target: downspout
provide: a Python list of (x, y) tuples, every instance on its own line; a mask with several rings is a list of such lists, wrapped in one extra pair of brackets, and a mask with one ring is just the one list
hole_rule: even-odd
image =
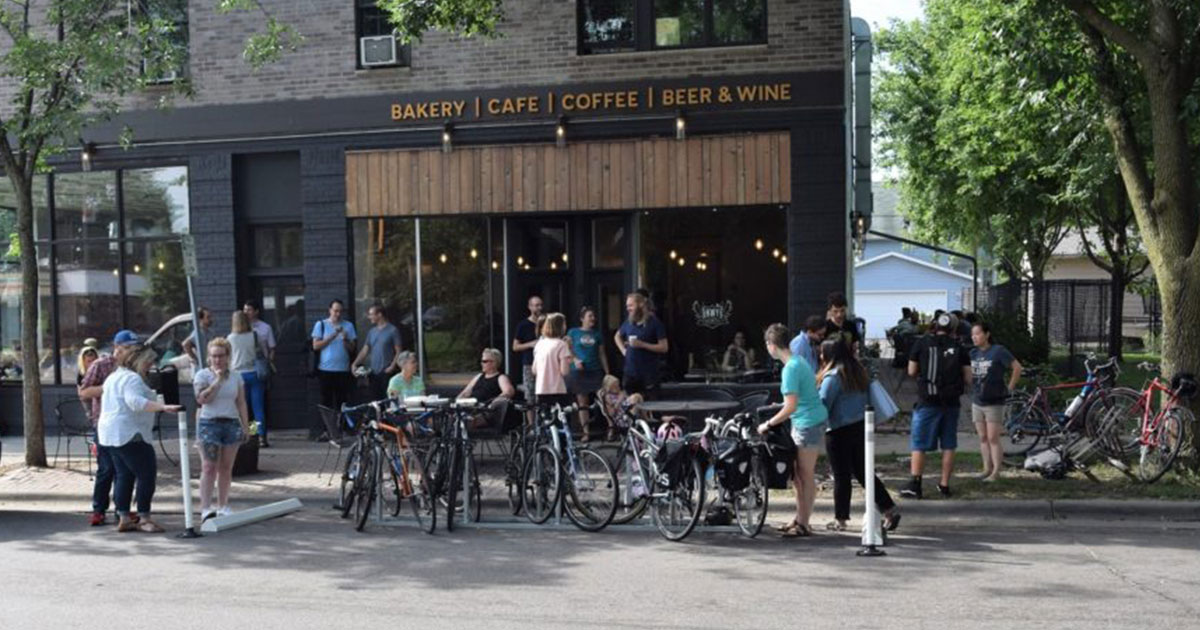
[(851, 48), (853, 55), (853, 149), (851, 162), (853, 179), (849, 218), (853, 245), (850, 249), (847, 267), (850, 279), (848, 297), (853, 308), (853, 257), (861, 253), (862, 242), (870, 228), (873, 211), (873, 198), (871, 178), (872, 162), (872, 136), (871, 67), (873, 51), (872, 37), (868, 23), (863, 18), (851, 18)]

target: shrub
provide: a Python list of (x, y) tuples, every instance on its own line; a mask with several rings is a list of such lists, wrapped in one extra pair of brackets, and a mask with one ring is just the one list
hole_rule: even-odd
[(978, 313), (981, 319), (991, 327), (993, 343), (1002, 344), (1023, 364), (1042, 364), (1047, 362), (1049, 357), (1049, 346), (1044, 336), (1040, 339), (1030, 329), (1023, 314), (1019, 312), (1004, 311), (987, 309)]

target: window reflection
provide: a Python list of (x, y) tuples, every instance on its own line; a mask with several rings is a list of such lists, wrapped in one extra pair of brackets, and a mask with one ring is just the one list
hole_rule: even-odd
[[(786, 247), (782, 236), (786, 234), (785, 211), (777, 208), (742, 208), (725, 210), (655, 211), (641, 216), (641, 271), (671, 341), (670, 367), (674, 378), (681, 378), (688, 370), (723, 372), (724, 354), (740, 330), (761, 366), (765, 357), (761, 333), (769, 323), (787, 321), (786, 265), (782, 259)], [(765, 243), (762, 249), (755, 247), (760, 240)]]
[(117, 238), (119, 234), (116, 204), (116, 182), (115, 171), (74, 173), (57, 175), (54, 180), (55, 220), (55, 235), (57, 240), (84, 238)]
[(421, 224), (422, 286), (423, 316), (426, 363), (429, 372), (467, 373), (477, 371), (479, 350), (491, 344), (491, 330), (486, 299), (490, 274), (490, 263), (478, 253), (489, 251), (487, 220), (482, 218), (455, 218), (423, 219)]
[(360, 338), (364, 338), (370, 325), (367, 319), (367, 309), (374, 304), (382, 304), (390, 321), (400, 329), (403, 348), (410, 350), (416, 349), (415, 333), (416, 289), (414, 221), (410, 219), (370, 219), (353, 221), (355, 287), (354, 292), (356, 324), (360, 331)]
[(126, 170), (122, 174), (125, 232), (126, 237), (168, 236), (187, 232), (189, 220), (187, 167), (168, 167), (166, 168)]

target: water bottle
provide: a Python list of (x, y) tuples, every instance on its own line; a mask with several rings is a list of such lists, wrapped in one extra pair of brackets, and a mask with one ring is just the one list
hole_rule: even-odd
[(1084, 397), (1081, 393), (1073, 399), (1064, 413), (1065, 419), (1070, 420), (1083, 404)]

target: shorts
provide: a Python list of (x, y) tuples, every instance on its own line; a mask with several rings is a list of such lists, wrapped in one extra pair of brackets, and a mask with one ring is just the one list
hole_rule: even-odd
[(922, 404), (916, 407), (913, 412), (910, 439), (910, 446), (912, 451), (955, 450), (957, 446), (957, 424), (960, 411), (958, 406), (945, 406)]
[(536, 398), (534, 394), (536, 382), (531, 365), (522, 365), (522, 381), (521, 388), (524, 393), (526, 401), (531, 404), (536, 403)]
[(815, 426), (805, 427), (799, 427), (792, 423), (791, 436), (797, 447), (798, 448), (818, 448), (824, 444), (824, 435), (827, 427), (827, 423), (823, 422)]
[(983, 423), (994, 424), (1003, 424), (1005, 419), (1005, 405), (984, 405), (972, 404), (972, 417), (975, 424)]
[(240, 445), (244, 440), (244, 434), (240, 421), (230, 418), (217, 418), (207, 419), (201, 418), (198, 423), (197, 430), (197, 437), (201, 451), (205, 454), (206, 458), (211, 460), (216, 458), (221, 448)]
[(602, 385), (604, 374), (602, 370), (588, 370), (578, 371), (576, 370), (569, 373), (566, 378), (566, 383), (568, 391), (574, 395), (590, 395), (599, 390)]

